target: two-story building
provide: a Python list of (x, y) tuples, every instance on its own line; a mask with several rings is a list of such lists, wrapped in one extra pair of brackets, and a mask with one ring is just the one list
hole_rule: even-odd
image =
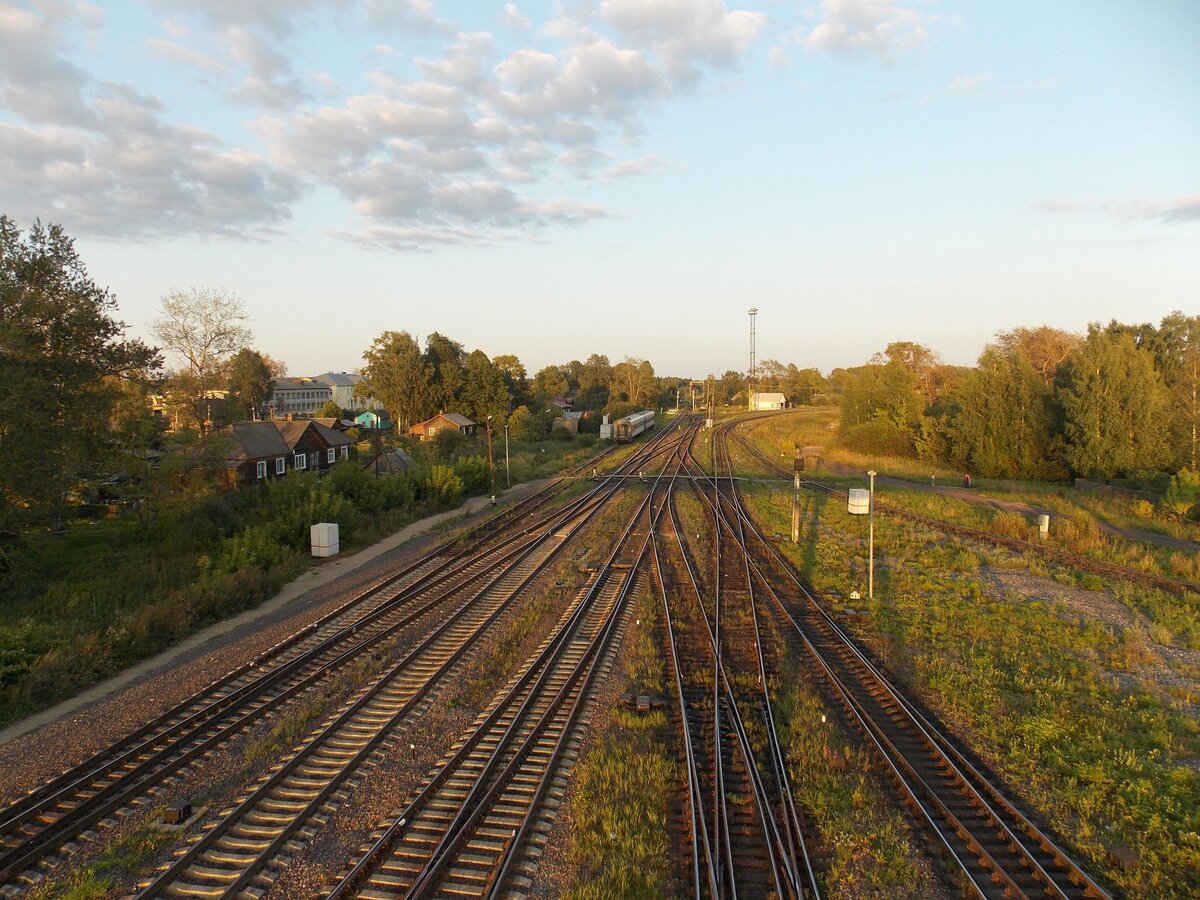
[(276, 379), (273, 383), (272, 395), (269, 403), (277, 416), (285, 416), (291, 414), (311, 414), (333, 398), (333, 388), (328, 384), (315, 378), (290, 376)]

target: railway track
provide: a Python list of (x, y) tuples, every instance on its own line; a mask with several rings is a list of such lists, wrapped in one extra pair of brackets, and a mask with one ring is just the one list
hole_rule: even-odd
[(494, 567), (514, 558), (563, 519), (589, 507), (594, 509), (613, 488), (600, 483), (560, 511), (542, 511), (562, 490), (559, 481), (469, 530), (451, 545), (442, 546), (363, 590), (336, 609), (232, 671), (100, 753), (62, 773), (0, 811), (0, 890), (10, 893), (35, 880), (58, 861), (55, 855), (79, 836), (110, 824), (141, 797), (151, 794), (173, 776), (183, 774), (258, 721), (320, 685), (333, 674), (403, 634), (426, 631), (457, 592), (468, 589)]
[(332, 897), (494, 896), (508, 887), (520, 892), (531, 886), (529, 876), (545, 841), (544, 806), (548, 794), (563, 791), (567, 767), (575, 760), (584, 706), (597, 676), (607, 673), (616, 636), (652, 530), (666, 502), (666, 493), (657, 488), (665, 473), (660, 472), (599, 572), (564, 611), (555, 630), (532, 659), (431, 773), (421, 790), (364, 851), (328, 894)]
[[(967, 886), (980, 897), (1104, 897), (1108, 896), (1064, 850), (1024, 814), (996, 781), (967, 760), (946, 729), (915, 706), (820, 606), (741, 508), (735, 483), (714, 481), (712, 509), (745, 551), (753, 578), (779, 614), (783, 623), (877, 756), (917, 818), (957, 864)], [(715, 441), (726, 441), (728, 425), (713, 436)]]
[[(925, 525), (949, 533), (1028, 554), (1035, 554), (1063, 565), (1111, 578), (1116, 578), (1161, 589), (1180, 596), (1200, 594), (1200, 584), (1091, 559), (1048, 545), (997, 534), (993, 532), (919, 514), (905, 509), (893, 503), (876, 498), (875, 505), (876, 511), (897, 518)], [(733, 431), (734, 440), (741, 449), (769, 471), (782, 478), (793, 479), (794, 473), (781, 466), (741, 433)], [(817, 480), (801, 478), (801, 486), (815, 492), (844, 499), (847, 492)]]
[[(662, 605), (667, 657), (675, 687), (676, 707), (688, 783), (686, 819), (689, 830), (692, 894), (697, 897), (820, 897), (820, 891), (807, 844), (814, 836), (796, 810), (785, 771), (778, 769), (783, 760), (767, 691), (767, 658), (753, 615), (753, 595), (745, 583), (745, 563), (730, 553), (719, 535), (724, 523), (712, 520), (713, 571), (703, 580), (691, 560), (674, 505), (674, 483), (668, 516), (663, 517), (652, 546), (655, 580)], [(759, 678), (756, 689), (745, 690), (746, 675)], [(690, 474), (684, 482), (690, 490), (696, 476)], [(759, 725), (764, 746), (756, 745)]]
[[(355, 700), (311, 734), (264, 781), (208, 825), (205, 834), (141, 889), (141, 896), (236, 896), (242, 892), (257, 896), (272, 884), (279, 868), (327, 820), (329, 813), (348, 798), (353, 788), (428, 708), (433, 699), (461, 672), (468, 654), (524, 587), (555, 557), (556, 552), (583, 528), (618, 490), (622, 481), (612, 480), (599, 483), (588, 495), (557, 516), (549, 529), (535, 528), (528, 546), (468, 591), (451, 592), (459, 605), (430, 633), (378, 677)], [(621, 468), (647, 465), (645, 460), (663, 452), (653, 443)]]

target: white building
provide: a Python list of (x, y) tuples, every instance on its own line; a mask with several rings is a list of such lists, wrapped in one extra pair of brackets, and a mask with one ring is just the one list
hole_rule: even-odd
[(772, 393), (756, 393), (752, 395), (753, 402), (751, 406), (752, 410), (774, 410), (786, 408), (786, 399), (784, 394), (776, 392)]
[(291, 413), (313, 413), (333, 397), (332, 388), (326, 383), (310, 377), (288, 377), (274, 380), (272, 395), (269, 402), (278, 417)]
[(354, 387), (364, 379), (362, 375), (355, 373), (342, 373), (328, 372), (317, 376), (313, 379), (329, 386), (332, 392), (332, 398), (337, 405), (346, 410), (357, 412), (367, 408), (363, 402), (354, 397)]

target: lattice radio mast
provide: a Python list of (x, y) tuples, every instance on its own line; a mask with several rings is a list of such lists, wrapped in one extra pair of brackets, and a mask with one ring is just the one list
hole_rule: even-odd
[(752, 307), (748, 311), (750, 323), (750, 364), (748, 384), (748, 408), (753, 412), (755, 405), (756, 353), (756, 318), (758, 311), (756, 307)]

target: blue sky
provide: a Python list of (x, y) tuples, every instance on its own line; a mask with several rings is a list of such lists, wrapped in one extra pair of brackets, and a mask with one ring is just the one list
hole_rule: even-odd
[(1022, 2), (609, 0), (498, 4), (428, 0), (147, 0), (140, 2), (0, 1), (0, 210), (26, 225), (36, 217), (65, 225), (96, 280), (111, 287), (134, 334), (147, 335), (162, 296), (174, 289), (221, 286), (243, 298), (259, 347), (298, 374), (353, 369), (382, 330), (439, 331), (491, 355), (516, 352), (530, 370), (596, 352), (650, 359), (660, 374), (700, 375), (748, 366), (747, 307), (758, 307), (758, 356), (822, 368), (859, 364), (892, 339), (925, 342), (951, 363), (970, 364), (996, 330), (1044, 324), (1080, 331), (1093, 320), (1154, 321), (1174, 309), (1200, 314), (1200, 6), (1193, 2)]

